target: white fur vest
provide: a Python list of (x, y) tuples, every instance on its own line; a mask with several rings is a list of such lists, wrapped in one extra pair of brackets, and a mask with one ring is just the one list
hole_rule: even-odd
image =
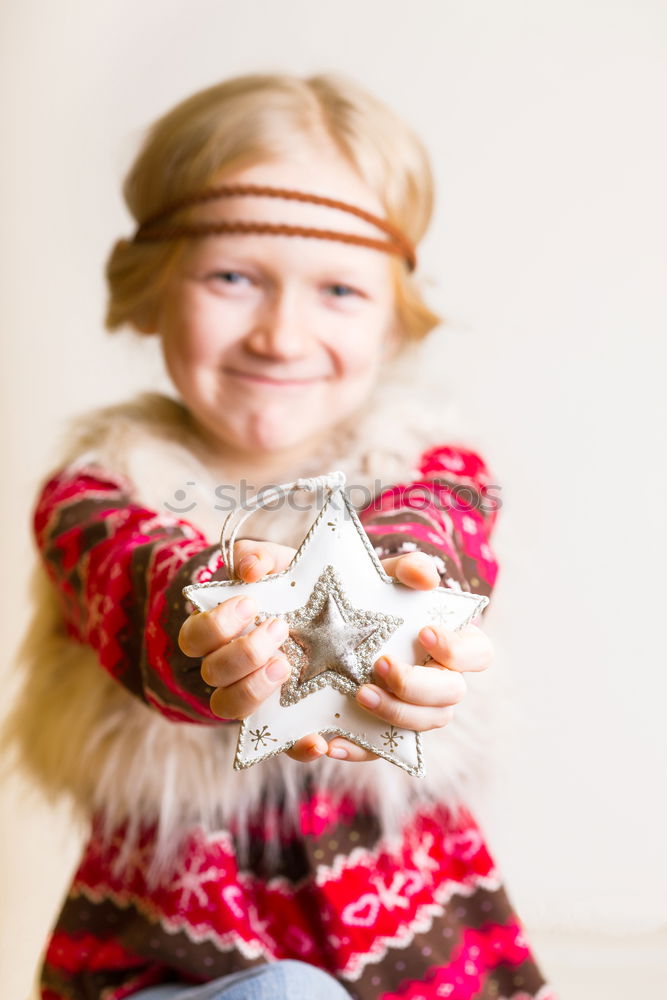
[[(195, 824), (210, 832), (225, 826), (233, 816), (243, 830), (245, 820), (264, 795), (287, 797), (286, 815), (295, 815), (306, 767), (320, 788), (346, 793), (371, 805), (377, 813), (386, 837), (395, 836), (407, 814), (424, 801), (440, 800), (453, 808), (466, 803), (486, 772), (485, 763), (491, 744), (492, 702), (497, 686), (491, 671), (467, 676), (468, 691), (449, 726), (424, 734), (426, 777), (416, 779), (384, 760), (355, 764), (325, 758), (306, 766), (281, 755), (245, 771), (232, 770), (238, 727), (235, 723), (215, 726), (171, 722), (138, 699), (100, 667), (93, 650), (70, 639), (64, 630), (56, 591), (37, 557), (31, 583), (32, 614), (16, 662), (23, 682), (3, 729), (2, 742), (13, 751), (13, 759), (53, 799), (68, 795), (79, 816), (102, 815), (108, 833), (126, 822), (125, 845), (129, 853), (143, 823), (157, 823), (155, 873), (170, 867), (181, 838)], [(126, 478), (136, 502), (160, 512), (179, 487), (198, 500), (196, 508), (185, 516), (213, 542), (218, 541), (222, 518), (210, 502), (216, 484), (182, 403), (159, 393), (144, 393), (129, 401), (84, 413), (70, 423), (58, 467), (93, 462)], [(454, 427), (454, 411), (424, 411), (424, 390), (388, 380), (353, 422), (338, 426), (328, 451), (299, 473), (312, 476), (336, 468), (344, 470), (349, 484), (386, 486), (414, 478), (419, 455), (430, 445), (462, 442)], [(252, 535), (297, 546), (317, 511), (307, 511), (299, 524), (294, 511), (286, 507), (261, 512)]]

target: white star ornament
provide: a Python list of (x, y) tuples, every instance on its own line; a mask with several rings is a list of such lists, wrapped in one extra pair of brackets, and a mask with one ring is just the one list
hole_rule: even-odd
[[(288, 679), (241, 723), (233, 768), (241, 770), (292, 747), (298, 739), (311, 733), (343, 737), (418, 776), (424, 775), (421, 733), (388, 725), (356, 703), (354, 693), (371, 678), (374, 663), (383, 653), (410, 664), (423, 661), (425, 653), (417, 637), (420, 628), (430, 623), (456, 630), (470, 623), (488, 602), (485, 596), (439, 587), (429, 590), (415, 590), (393, 579), (384, 570), (356, 512), (344, 493), (345, 475), (340, 471), (284, 484), (251, 498), (230, 536), (226, 532), (234, 511), (227, 518), (221, 534), (221, 548), (230, 579), (186, 586), (182, 593), (201, 611), (211, 610), (224, 600), (242, 594), (252, 597), (261, 609), (253, 624), (274, 616), (286, 619), (290, 632), (281, 649), (293, 667)], [(241, 522), (255, 509), (282, 495), (297, 490), (325, 490), (326, 500), (286, 570), (247, 583), (234, 577), (233, 542)]]

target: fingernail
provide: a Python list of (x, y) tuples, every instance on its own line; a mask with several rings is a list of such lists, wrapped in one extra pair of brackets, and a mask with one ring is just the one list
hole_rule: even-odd
[(283, 659), (278, 659), (271, 662), (266, 669), (266, 675), (271, 682), (280, 682), (285, 680), (290, 673), (291, 668), (287, 662)]
[(267, 629), (270, 635), (274, 638), (286, 638), (289, 630), (287, 624), (284, 619), (276, 618), (268, 625)]
[(348, 751), (341, 747), (334, 747), (329, 749), (328, 754), (331, 757), (340, 759), (344, 759), (348, 757)]
[(436, 634), (432, 628), (425, 628), (420, 634), (420, 638), (423, 644), (427, 647), (431, 647), (435, 645), (437, 641), (437, 637)]
[(235, 606), (236, 613), (241, 618), (247, 618), (252, 615), (254, 608), (253, 602), (247, 598), (242, 598)]
[(367, 686), (362, 686), (357, 693), (357, 698), (361, 703), (367, 707), (376, 707), (380, 702), (380, 695), (373, 689)]
[(383, 656), (375, 663), (375, 670), (379, 675), (384, 676), (388, 673), (390, 666), (389, 660)]
[(257, 560), (257, 556), (249, 554), (242, 557), (238, 564), (239, 572), (243, 572), (251, 568)]

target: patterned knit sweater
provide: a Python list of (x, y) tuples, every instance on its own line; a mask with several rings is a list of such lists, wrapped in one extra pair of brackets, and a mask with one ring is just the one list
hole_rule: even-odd
[[(191, 607), (181, 593), (186, 584), (225, 577), (219, 549), (189, 517), (140, 503), (130, 478), (86, 456), (53, 471), (41, 486), (33, 511), (33, 527), (41, 564), (57, 602), (62, 644), (90, 656), (88, 687), (69, 692), (83, 714), (96, 684), (100, 703), (94, 735), (65, 770), (82, 772), (78, 795), (90, 817), (90, 835), (47, 942), (41, 972), (42, 1000), (120, 1000), (150, 985), (167, 982), (200, 983), (258, 963), (296, 957), (333, 973), (355, 999), (553, 1000), (478, 824), (461, 800), (411, 791), (420, 782), (381, 762), (358, 765), (328, 760), (321, 766), (290, 763), (289, 778), (275, 782), (266, 764), (255, 767), (254, 785), (230, 790), (227, 816), (183, 812), (169, 825), (164, 797), (154, 810), (145, 794), (136, 802), (148, 763), (158, 784), (189, 801), (169, 772), (172, 751), (194, 753), (194, 774), (211, 766), (204, 739), (234, 739), (237, 726), (214, 717), (198, 662), (180, 652), (176, 636)], [(497, 514), (486, 492), (491, 476), (476, 451), (450, 444), (430, 446), (414, 457), (412, 480), (389, 484), (359, 514), (379, 558), (416, 548), (435, 556), (443, 585), (489, 595), (498, 569), (488, 540)], [(375, 782), (388, 789), (399, 784), (406, 809), (391, 830), (369, 790)], [(152, 754), (131, 750), (139, 726), (156, 725)], [(107, 748), (124, 728), (128, 748), (124, 775)], [(109, 781), (127, 809), (107, 808)], [(205, 797), (192, 779), (192, 799)], [(221, 770), (212, 780), (232, 780)]]

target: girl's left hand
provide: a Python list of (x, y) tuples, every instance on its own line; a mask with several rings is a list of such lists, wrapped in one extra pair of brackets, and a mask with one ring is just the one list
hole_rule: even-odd
[[(463, 699), (466, 687), (462, 672), (485, 670), (493, 660), (493, 645), (480, 627), (470, 625), (457, 631), (426, 625), (418, 636), (430, 656), (425, 665), (402, 664), (390, 658), (386, 669), (381, 666), (382, 656), (374, 665), (376, 683), (367, 683), (360, 688), (356, 696), (360, 705), (390, 724), (417, 731), (423, 731), (447, 725), (453, 717), (453, 706)], [(248, 582), (259, 580), (263, 575), (284, 569), (293, 557), (295, 550), (275, 543), (257, 543), (252, 540), (243, 540), (236, 543), (239, 548), (238, 555), (254, 556), (253, 560), (239, 560), (239, 575)], [(322, 734), (313, 733), (298, 740), (285, 754), (302, 762), (311, 762), (325, 755), (353, 762), (377, 759), (377, 755), (367, 751), (342, 737), (335, 737), (328, 742)], [(428, 590), (436, 587), (441, 583), (434, 559), (426, 553), (415, 551), (381, 560), (385, 572), (411, 588)], [(363, 703), (365, 694), (377, 696), (377, 704)], [(426, 634), (431, 630), (434, 634), (434, 642), (430, 645)]]
[[(449, 630), (434, 626), (426, 626), (419, 632), (419, 638), (428, 653), (428, 659), (423, 666), (398, 661), (391, 657), (380, 657), (374, 665), (375, 683), (367, 683), (357, 691), (356, 698), (360, 705), (387, 723), (410, 730), (424, 731), (444, 726), (452, 720), (455, 706), (467, 693), (463, 672), (484, 670), (492, 663), (494, 656), (492, 642), (481, 628), (472, 624), (458, 630)], [(416, 589), (431, 589), (439, 585), (440, 579), (433, 559), (425, 553), (415, 552), (382, 560), (384, 571)], [(332, 757), (355, 762), (379, 758), (343, 737), (337, 737), (318, 749)], [(326, 743), (323, 736), (312, 737)]]

